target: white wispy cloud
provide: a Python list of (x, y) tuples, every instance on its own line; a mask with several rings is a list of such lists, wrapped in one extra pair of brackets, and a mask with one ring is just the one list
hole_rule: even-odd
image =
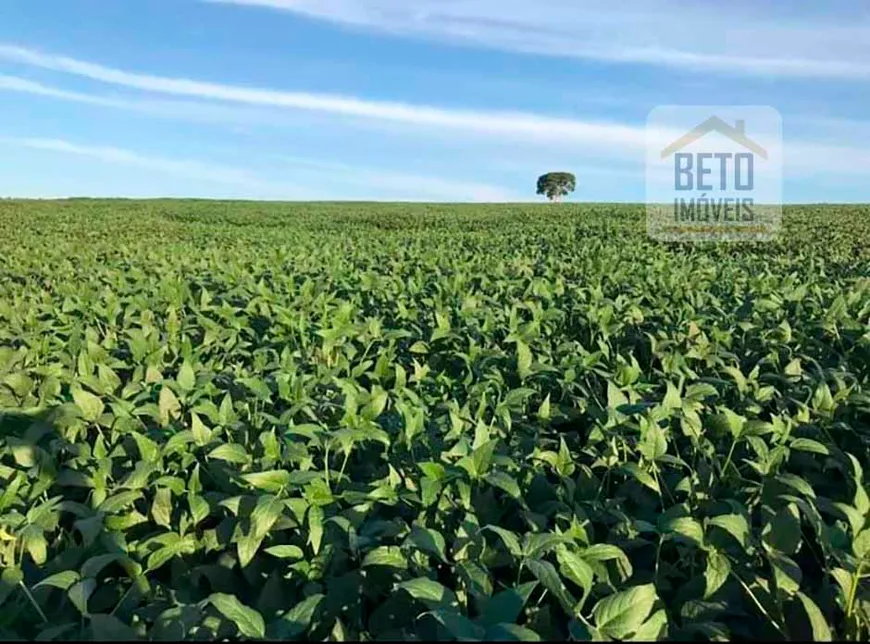
[(643, 127), (613, 123), (575, 120), (521, 112), (448, 109), (434, 106), (372, 100), (348, 96), (253, 88), (187, 79), (151, 75), (122, 70), (65, 56), (52, 55), (24, 47), (0, 44), (0, 59), (6, 60), (74, 75), (105, 83), (148, 92), (217, 101), (317, 112), (403, 124), (460, 130), (477, 134), (488, 134), (539, 141), (554, 141), (642, 148), (646, 135)]
[(265, 180), (254, 173), (244, 169), (193, 160), (183, 160), (145, 155), (125, 149), (109, 146), (82, 145), (61, 139), (45, 138), (0, 137), (0, 143), (33, 149), (84, 157), (115, 164), (122, 164), (195, 179), (250, 188), (274, 189), (279, 187), (290, 193), (294, 187), (287, 184), (281, 185)]
[(830, 0), (817, 6), (801, 0), (770, 3), (732, 2), (728, 4), (674, 0), (550, 0), (460, 0), (204, 0), (208, 2), (267, 7), (352, 26), (402, 35), (529, 53), (581, 58), (612, 63), (637, 63), (717, 73), (849, 79), (870, 77), (870, 5), (852, 0)]
[(334, 177), (347, 184), (400, 193), (411, 200), (424, 200), (431, 197), (440, 198), (446, 195), (458, 195), (466, 200), (478, 202), (511, 202), (524, 200), (529, 195), (520, 195), (515, 192), (501, 187), (474, 181), (457, 180), (375, 168), (376, 167), (362, 168), (350, 164), (284, 155), (272, 155), (270, 158), (288, 167), (288, 173), (294, 176), (311, 173)]
[(279, 110), (238, 105), (232, 105), (211, 101), (175, 99), (163, 99), (152, 95), (146, 96), (111, 96), (63, 89), (16, 76), (0, 74), (0, 91), (19, 93), (112, 109), (134, 112), (162, 118), (187, 120), (202, 123), (254, 124), (260, 125), (283, 126), (293, 125), (296, 121), (288, 119), (287, 114)]
[[(468, 201), (473, 202), (516, 201), (521, 199), (518, 195), (502, 187), (490, 184), (369, 168), (359, 168), (351, 165), (294, 157), (275, 157), (284, 167), (272, 165), (272, 173), (280, 172), (282, 179), (265, 176), (258, 172), (236, 167), (194, 160), (159, 157), (112, 146), (86, 145), (55, 138), (0, 137), (0, 145), (14, 146), (93, 159), (102, 162), (124, 165), (166, 174), (242, 188), (245, 193), (264, 198), (298, 200), (327, 199), (332, 192), (316, 189), (321, 186), (333, 189), (337, 186), (354, 186), (347, 194), (349, 199), (384, 199), (408, 201)], [(282, 177), (293, 177), (291, 182)]]

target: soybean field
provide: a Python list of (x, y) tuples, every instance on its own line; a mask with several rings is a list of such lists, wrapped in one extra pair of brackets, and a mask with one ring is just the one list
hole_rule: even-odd
[(524, 640), (867, 640), (870, 625), (870, 206), (786, 206), (779, 242), (669, 245), (647, 237), (643, 206), (603, 204), (489, 205), (87, 200), (3, 201), (0, 214), (0, 639)]

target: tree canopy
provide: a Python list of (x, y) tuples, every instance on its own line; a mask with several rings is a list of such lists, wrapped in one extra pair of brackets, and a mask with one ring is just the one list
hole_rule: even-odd
[(572, 173), (564, 172), (550, 172), (539, 177), (537, 183), (537, 194), (546, 196), (549, 200), (557, 202), (563, 197), (574, 191), (576, 186), (576, 181), (575, 177)]

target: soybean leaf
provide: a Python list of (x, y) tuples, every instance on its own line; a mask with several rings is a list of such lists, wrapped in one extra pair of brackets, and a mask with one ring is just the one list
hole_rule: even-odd
[(362, 567), (377, 566), (384, 566), (402, 569), (407, 569), (408, 565), (408, 561), (406, 556), (400, 548), (395, 546), (381, 546), (367, 553), (362, 562)]
[(447, 562), (445, 551), (446, 546), (443, 536), (438, 532), (432, 529), (422, 528), (415, 525), (405, 542), (412, 544), (418, 548), (435, 556), (443, 562)]
[(324, 594), (314, 594), (304, 599), (293, 607), (270, 626), (270, 631), (274, 629), (274, 637), (277, 639), (287, 639), (294, 638), (299, 636), (308, 630), (317, 609), (325, 598)]
[(804, 610), (810, 626), (813, 641), (833, 641), (834, 637), (827, 620), (824, 615), (815, 602), (802, 592), (797, 592), (796, 595)]
[(452, 609), (440, 608), (426, 613), (433, 617), (454, 637), (461, 641), (476, 640), (482, 640), (486, 632), (484, 628), (476, 624), (461, 614), (457, 611)]
[(511, 554), (518, 558), (523, 558), (523, 550), (517, 537), (511, 532), (498, 526), (490, 525), (484, 528), (496, 533), (501, 539)]
[(577, 602), (565, 586), (554, 566), (547, 561), (537, 560), (530, 560), (525, 564), (528, 568), (547, 590), (556, 597), (567, 614), (571, 615)]
[(80, 579), (79, 572), (68, 570), (57, 573), (46, 578), (34, 586), (34, 589), (47, 586), (63, 590), (66, 590)]
[(624, 639), (629, 635), (635, 633), (648, 617), (654, 605), (658, 598), (653, 584), (645, 584), (605, 597), (596, 604), (592, 611), (596, 627), (602, 632), (615, 639)]
[(222, 593), (214, 593), (207, 599), (224, 617), (236, 625), (240, 634), (253, 639), (265, 639), (265, 626), (263, 618), (257, 611), (241, 603), (235, 596)]
[(420, 601), (432, 610), (436, 610), (440, 608), (450, 609), (456, 607), (458, 604), (455, 594), (446, 588), (441, 584), (426, 577), (421, 577), (398, 584), (398, 588), (404, 590), (414, 598)]
[(500, 623), (514, 623), (521, 614), (532, 593), (538, 585), (537, 581), (525, 583), (514, 588), (499, 592), (486, 602), (484, 609), (476, 621), (483, 626), (488, 627)]

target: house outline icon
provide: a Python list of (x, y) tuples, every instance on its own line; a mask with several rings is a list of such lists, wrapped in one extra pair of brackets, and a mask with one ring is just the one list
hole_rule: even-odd
[(678, 151), (700, 139), (711, 132), (716, 131), (753, 152), (765, 160), (768, 160), (768, 152), (761, 146), (745, 135), (745, 120), (736, 120), (733, 127), (720, 118), (714, 115), (698, 125), (663, 149), (661, 153), (661, 159), (665, 159)]

